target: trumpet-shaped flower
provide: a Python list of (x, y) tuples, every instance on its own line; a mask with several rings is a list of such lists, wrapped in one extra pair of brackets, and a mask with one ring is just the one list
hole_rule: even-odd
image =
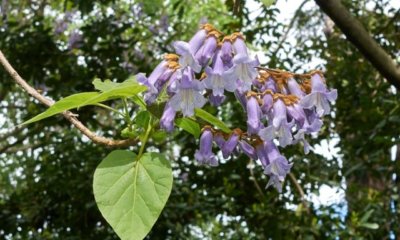
[(199, 149), (195, 153), (195, 157), (197, 161), (201, 164), (206, 164), (212, 166), (218, 166), (218, 162), (215, 156), (212, 151), (213, 135), (213, 134), (210, 129), (205, 129), (202, 134), (200, 140), (200, 145)]
[(315, 105), (318, 116), (322, 116), (328, 114), (330, 111), (330, 106), (328, 102), (329, 101), (331, 102), (337, 99), (337, 90), (335, 89), (328, 91), (324, 82), (324, 81), (320, 75), (321, 74), (315, 73), (311, 78), (311, 93), (306, 96), (301, 100), (301, 104), (303, 107), (307, 109), (312, 109)]
[(207, 102), (201, 92), (203, 89), (202, 84), (198, 80), (194, 79), (193, 72), (190, 68), (185, 68), (181, 81), (178, 85), (176, 94), (170, 99), (169, 103), (175, 111), (182, 111), (184, 116), (194, 116), (194, 108), (201, 108)]

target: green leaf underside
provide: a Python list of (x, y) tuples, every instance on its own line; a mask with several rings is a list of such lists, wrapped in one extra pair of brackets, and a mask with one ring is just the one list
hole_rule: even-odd
[(187, 118), (178, 118), (180, 119), (176, 119), (176, 125), (194, 136), (194, 137), (199, 138), (201, 131), (200, 126), (198, 123), (191, 119)]
[(98, 166), (94, 174), (93, 189), (96, 202), (103, 216), (122, 240), (129, 239), (143, 239), (149, 232), (159, 216), (166, 203), (171, 191), (173, 178), (170, 164), (161, 153), (146, 153), (141, 157), (139, 161), (135, 161), (136, 154), (132, 152), (124, 150), (115, 150), (108, 155)]
[(77, 108), (81, 106), (82, 102), (86, 101), (86, 99), (89, 99), (95, 97), (100, 94), (97, 92), (83, 92), (66, 97), (60, 100), (55, 103), (45, 111), (41, 113), (27, 121), (26, 121), (21, 125), (32, 123), (49, 117), (63, 112), (67, 110)]
[[(121, 83), (116, 83), (110, 84), (108, 90), (101, 93), (97, 92), (85, 92), (72, 95), (64, 98), (60, 100), (55, 103), (45, 111), (38, 115), (23, 123), (21, 125), (32, 123), (63, 112), (69, 110), (89, 105), (93, 105), (101, 102), (117, 98), (124, 97), (131, 97), (137, 94), (146, 90), (146, 87), (138, 84), (134, 79), (129, 79)], [(104, 85), (99, 88), (103, 89)], [(101, 83), (104, 84), (109, 84), (107, 83)]]
[(209, 113), (201, 109), (197, 108), (195, 110), (195, 116), (200, 118), (209, 123), (213, 125), (226, 133), (230, 133), (231, 131), (225, 124), (225, 123), (220, 120)]

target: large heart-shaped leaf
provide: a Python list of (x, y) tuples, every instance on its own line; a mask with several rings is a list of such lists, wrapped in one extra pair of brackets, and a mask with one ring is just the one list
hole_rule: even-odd
[(161, 153), (145, 153), (137, 162), (135, 153), (124, 150), (115, 150), (108, 155), (99, 165), (96, 170), (94, 176), (93, 189), (96, 202), (103, 216), (121, 239), (143, 239), (149, 232), (159, 216), (166, 203), (172, 188), (172, 172), (170, 164)]

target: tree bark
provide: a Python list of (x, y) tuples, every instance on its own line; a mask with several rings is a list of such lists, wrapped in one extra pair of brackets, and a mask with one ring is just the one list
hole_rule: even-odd
[(359, 21), (354, 17), (351, 14), (347, 8), (343, 6), (340, 0), (314, 0), (319, 6), (335, 23), (341, 30), (348, 39), (365, 57), (380, 73), (384, 77), (400, 91), (400, 68), (390, 56), (370, 35)]

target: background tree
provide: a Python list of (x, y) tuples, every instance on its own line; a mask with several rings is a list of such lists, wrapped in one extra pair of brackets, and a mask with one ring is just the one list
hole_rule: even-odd
[[(339, 97), (335, 105), (335, 111), (330, 118), (325, 118), (324, 129), (312, 142), (317, 144), (338, 142), (339, 153), (328, 159), (315, 151), (305, 156), (297, 145), (287, 149), (283, 153), (295, 163), (291, 177), (285, 183), (283, 194), (264, 189), (266, 180), (260, 169), (252, 168), (253, 163), (243, 156), (223, 162), (219, 168), (209, 168), (195, 164), (193, 158), (197, 140), (183, 131), (176, 134), (175, 141), (161, 133), (157, 141), (165, 143), (161, 151), (168, 154), (173, 164), (175, 177), (173, 191), (165, 209), (149, 235), (150, 239), (181, 238), (275, 239), (288, 238), (332, 239), (356, 237), (374, 239), (399, 239), (399, 189), (400, 157), (394, 146), (399, 144), (400, 109), (398, 92), (359, 52), (313, 1), (303, 1), (288, 26), (276, 20), (285, 10), (259, 2), (229, 1), (155, 1), (3, 1), (1, 5), (0, 36), (0, 49), (23, 77), (43, 94), (56, 100), (73, 93), (92, 89), (91, 81), (96, 77), (121, 81), (138, 72), (150, 72), (164, 53), (172, 50), (171, 43), (179, 39), (189, 39), (197, 29), (199, 23), (208, 21), (224, 32), (242, 31), (259, 55), (266, 54), (261, 60), (271, 68), (282, 68), (292, 71), (306, 71), (308, 62), (318, 62), (320, 67), (325, 70), (329, 85), (338, 89)], [(12, 128), (46, 109), (22, 91), (10, 78), (5, 71), (0, 71), (0, 167), (0, 236), (9, 239), (117, 239), (116, 235), (101, 216), (95, 204), (91, 186), (94, 169), (110, 150), (92, 143), (60, 116), (50, 118), (23, 128)], [(390, 57), (399, 61), (400, 37), (400, 11), (392, 6), (393, 0), (365, 0), (361, 1), (341, 1)], [(86, 108), (78, 112), (80, 120), (95, 132), (108, 137), (119, 137), (123, 128), (123, 120), (99, 108)], [(320, 206), (310, 199), (325, 184), (345, 191), (345, 199), (340, 203)], [(236, 104), (226, 104), (220, 117), (230, 126), (245, 126), (245, 119)]]

